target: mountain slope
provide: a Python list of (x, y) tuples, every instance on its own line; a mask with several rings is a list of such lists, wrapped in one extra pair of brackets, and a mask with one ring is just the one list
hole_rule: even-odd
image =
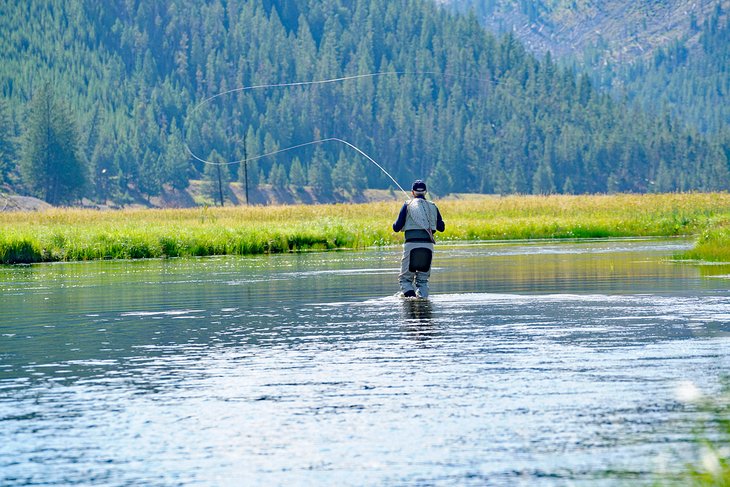
[(703, 132), (721, 132), (730, 124), (730, 112), (724, 99), (728, 91), (730, 76), (727, 71), (730, 43), (728, 15), (730, 0), (678, 0), (644, 1), (608, 0), (603, 2), (555, 0), (551, 1), (519, 2), (508, 0), (435, 0), (458, 10), (473, 10), (484, 25), (494, 32), (513, 31), (532, 51), (543, 54), (549, 50), (563, 63), (580, 65), (599, 85), (653, 113), (671, 112), (676, 117)]
[(607, 62), (627, 62), (650, 55), (659, 48), (666, 47), (677, 40), (697, 35), (699, 26), (711, 15), (718, 4), (730, 5), (727, 0), (667, 0), (649, 1), (605, 0), (600, 2), (591, 0), (537, 0), (531, 1), (499, 0), (434, 0), (440, 4), (450, 6), (461, 11), (474, 11), (482, 23), (490, 30), (496, 32), (513, 32), (530, 49), (539, 53), (550, 51), (557, 57), (568, 56), (581, 59), (587, 51)]

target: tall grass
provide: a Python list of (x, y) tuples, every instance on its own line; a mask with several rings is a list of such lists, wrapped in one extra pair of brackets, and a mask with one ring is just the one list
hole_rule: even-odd
[(679, 256), (680, 258), (719, 262), (730, 262), (730, 216), (724, 215), (710, 221), (706, 228), (700, 234), (694, 248)]
[[(318, 249), (357, 248), (392, 245), (402, 241), (402, 235), (392, 232), (391, 226), (400, 208), (399, 201), (350, 205), (285, 206), (103, 211), (72, 209), (55, 209), (43, 212), (0, 213), (0, 263), (27, 263), (49, 261), (191, 256), (226, 254), (255, 254)], [(697, 194), (567, 196), (516, 196), (438, 201), (448, 229), (438, 237), (442, 240), (466, 240), (701, 235), (701, 239), (724, 226), (714, 227), (718, 222), (730, 221), (730, 195), (725, 193)], [(729, 238), (728, 231), (719, 235), (720, 240)]]
[(704, 487), (725, 487), (730, 486), (730, 383), (726, 377), (723, 377), (723, 387), (719, 394), (711, 396), (703, 396), (697, 388), (691, 393), (697, 397), (688, 398), (689, 406), (696, 413), (696, 418), (693, 422), (693, 443), (694, 449), (692, 461), (684, 465), (683, 471), (673, 474), (661, 474), (655, 485), (674, 485)]

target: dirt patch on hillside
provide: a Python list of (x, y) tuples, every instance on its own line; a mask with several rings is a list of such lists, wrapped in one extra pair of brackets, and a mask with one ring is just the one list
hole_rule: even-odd
[(14, 195), (7, 195), (3, 193), (0, 193), (0, 211), (4, 212), (11, 211), (43, 211), (52, 208), (52, 205), (44, 201), (34, 197)]

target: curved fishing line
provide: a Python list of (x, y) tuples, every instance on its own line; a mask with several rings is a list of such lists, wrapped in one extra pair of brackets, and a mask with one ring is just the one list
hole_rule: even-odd
[(328, 138), (315, 140), (291, 146), (286, 148), (273, 151), (256, 156), (240, 160), (224, 162), (220, 163), (207, 161), (200, 158), (191, 152), (189, 151), (192, 157), (206, 164), (219, 165), (231, 165), (240, 163), (244, 163), (264, 158), (303, 147), (333, 141), (342, 143), (355, 150), (374, 164), (382, 171), (395, 183), (397, 187), (407, 195), (407, 193), (395, 179), (377, 162), (369, 155), (353, 144), (343, 139), (335, 137), (330, 137)]
[[(388, 75), (403, 76), (434, 75), (445, 77), (463, 79), (469, 79), (477, 81), (487, 81), (495, 85), (497, 80), (465, 76), (453, 75), (432, 71), (414, 72), (393, 71), (387, 72), (368, 73), (321, 80), (254, 85), (232, 89), (210, 96), (201, 101), (191, 110), (189, 117), (193, 116), (199, 109), (217, 98), (236, 93), (261, 89), (307, 86), (334, 83), (356, 79), (371, 78)], [(271, 156), (280, 153), (311, 145), (332, 141), (336, 141), (344, 144), (355, 150), (372, 162), (392, 180), (400, 190), (409, 195), (394, 178), (378, 163), (370, 156), (350, 142), (334, 137), (329, 137), (292, 146), (253, 157), (233, 161), (217, 162), (204, 159), (193, 152), (186, 140), (183, 140), (184, 147), (191, 157), (204, 164), (211, 165), (230, 165), (244, 163)]]
[(321, 80), (293, 82), (255, 85), (231, 89), (211, 96), (203, 100), (195, 106), (191, 112), (191, 115), (201, 107), (216, 98), (239, 92), (248, 91), (259, 89), (290, 87), (333, 83), (355, 79), (370, 77), (375, 77), (385, 75), (391, 75), (406, 74), (402, 72), (379, 72), (377, 73), (371, 73), (347, 76), (343, 77)]
[(476, 81), (487, 81), (493, 84), (497, 84), (497, 80), (467, 76), (455, 75), (433, 71), (416, 71), (412, 72), (406, 71), (390, 71), (386, 72), (368, 73), (321, 80), (279, 83), (255, 85), (236, 88), (224, 91), (208, 97), (204, 99), (196, 105), (190, 113), (191, 116), (200, 108), (216, 98), (235, 93), (260, 89), (307, 86), (333, 83), (357, 79), (378, 77), (381, 76), (413, 76), (434, 75), (451, 78), (462, 79), (470, 79)]

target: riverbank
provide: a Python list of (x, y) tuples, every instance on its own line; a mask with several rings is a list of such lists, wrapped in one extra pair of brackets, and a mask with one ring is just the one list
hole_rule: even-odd
[[(69, 209), (54, 209), (38, 212), (0, 213), (0, 264), (107, 259), (124, 259), (235, 254), (246, 255), (306, 250), (384, 246), (400, 243), (403, 236), (392, 232), (391, 225), (400, 207), (395, 201), (360, 204), (266, 206), (151, 210), (147, 209), (108, 211)], [(496, 240), (550, 238), (582, 238), (698, 235), (698, 245), (688, 258), (730, 259), (725, 253), (708, 253), (708, 249), (726, 250), (730, 235), (730, 195), (726, 193), (695, 193), (689, 194), (567, 196), (569, 195), (485, 197), (466, 200), (444, 200), (438, 202), (448, 229), (438, 236), (440, 240)]]

